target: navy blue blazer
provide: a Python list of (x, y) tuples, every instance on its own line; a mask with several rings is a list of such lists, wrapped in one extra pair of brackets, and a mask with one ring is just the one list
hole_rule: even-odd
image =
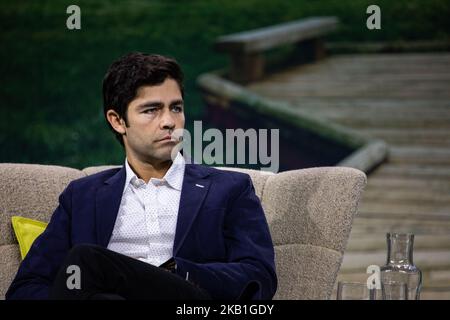
[[(272, 299), (277, 287), (274, 259), (274, 248), (265, 216), (249, 175), (243, 173), (220, 170), (196, 164), (186, 164), (173, 249), (173, 255), (177, 265), (177, 273), (184, 278), (189, 271), (189, 279), (206, 289), (214, 299), (238, 299), (244, 297), (254, 299)], [(49, 289), (68, 251), (76, 244), (94, 244), (107, 247), (111, 236), (120, 204), (126, 176), (125, 166), (93, 174), (71, 182), (59, 197), (59, 205), (52, 216), (48, 227), (35, 241), (26, 257), (20, 266), (17, 274), (6, 294), (6, 299), (48, 299)]]

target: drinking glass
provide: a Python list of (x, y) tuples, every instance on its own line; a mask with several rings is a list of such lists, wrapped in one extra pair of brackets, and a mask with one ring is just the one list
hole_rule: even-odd
[(389, 281), (382, 281), (381, 284), (382, 300), (407, 300), (408, 298), (408, 289), (407, 284), (403, 282)]
[(338, 282), (337, 295), (337, 300), (376, 300), (376, 289), (368, 289), (367, 285), (366, 283), (350, 282), (344, 282), (340, 281), (342, 282)]

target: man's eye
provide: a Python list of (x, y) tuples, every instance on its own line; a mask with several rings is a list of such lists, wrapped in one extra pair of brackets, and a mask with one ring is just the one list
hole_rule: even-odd
[(173, 106), (172, 109), (174, 111), (178, 113), (178, 112), (182, 112), (183, 108), (180, 106)]
[(142, 112), (147, 113), (153, 113), (157, 111), (157, 108), (149, 108), (147, 109), (146, 109)]

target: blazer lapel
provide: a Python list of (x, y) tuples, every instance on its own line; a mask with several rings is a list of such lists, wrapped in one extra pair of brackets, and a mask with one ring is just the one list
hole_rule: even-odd
[(180, 200), (177, 223), (174, 244), (173, 256), (176, 256), (186, 236), (194, 221), (196, 216), (200, 210), (210, 186), (210, 181), (204, 178), (210, 173), (200, 166), (195, 164), (186, 164), (185, 169), (185, 173)]
[(116, 174), (105, 181), (103, 186), (97, 190), (96, 197), (96, 218), (97, 244), (104, 247), (107, 247), (113, 230), (116, 219), (121, 201), (124, 186), (126, 177), (126, 171), (124, 166), (116, 173)]

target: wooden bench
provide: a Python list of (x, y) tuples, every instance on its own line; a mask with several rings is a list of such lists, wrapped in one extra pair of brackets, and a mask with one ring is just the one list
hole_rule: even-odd
[(300, 50), (307, 60), (316, 60), (324, 57), (325, 53), (322, 38), (324, 35), (336, 29), (338, 25), (338, 19), (335, 17), (314, 17), (272, 26), (219, 37), (213, 46), (217, 51), (230, 53), (231, 59), (230, 78), (239, 83), (247, 83), (259, 79), (264, 75), (265, 63), (263, 52), (267, 50), (275, 48), (282, 45), (297, 43)]

